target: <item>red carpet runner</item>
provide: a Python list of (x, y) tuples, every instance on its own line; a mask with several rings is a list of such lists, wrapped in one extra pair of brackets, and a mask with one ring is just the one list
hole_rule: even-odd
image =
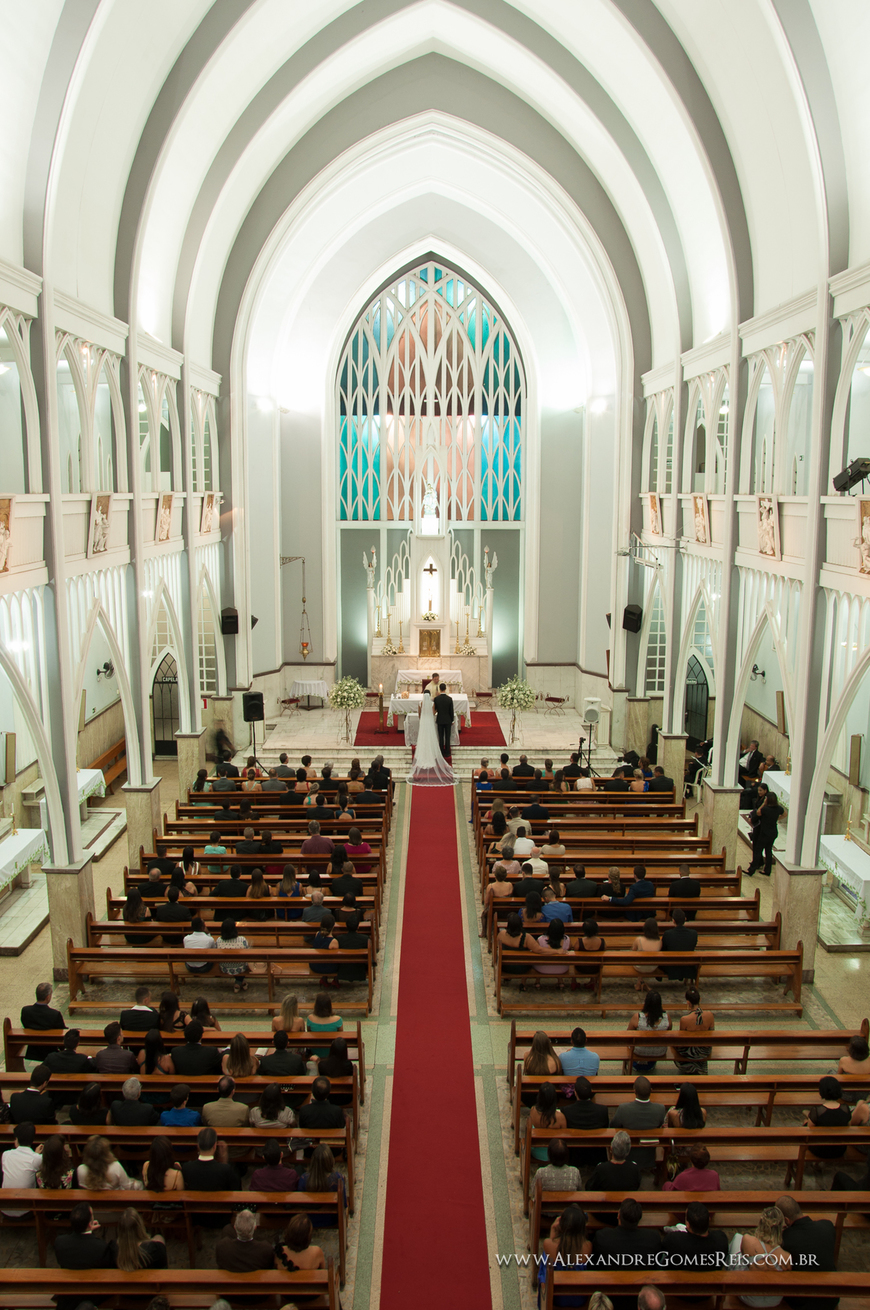
[[(471, 727), (466, 726), (460, 730), (460, 745), (477, 748), (502, 748), (507, 745), (497, 716), (494, 712), (476, 711), (473, 716), (473, 723)], [(385, 735), (377, 732), (378, 716), (377, 711), (362, 711), (353, 745), (383, 749), (387, 746), (404, 745), (404, 733), (398, 733), (393, 725), (387, 728)], [(496, 757), (490, 761), (493, 766), (497, 765), (498, 761)]]
[[(491, 1303), (461, 917), (461, 894), (452, 788), (413, 788), (402, 933), (395, 1062), (390, 1131), (380, 1310), (485, 1310)], [(436, 912), (430, 893), (422, 891), (422, 883), (439, 888)]]

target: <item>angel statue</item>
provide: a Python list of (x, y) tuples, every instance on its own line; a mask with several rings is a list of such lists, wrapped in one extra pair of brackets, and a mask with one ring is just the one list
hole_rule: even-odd
[(372, 547), (371, 554), (371, 563), (365, 550), (362, 554), (363, 565), (367, 575), (367, 589), (373, 589), (375, 584), (375, 572), (377, 564), (377, 559), (375, 547)]
[(493, 589), (493, 574), (498, 566), (498, 559), (497, 554), (494, 550), (491, 558), (489, 558), (489, 550), (487, 546), (484, 552), (484, 569), (487, 589)]
[(861, 538), (855, 543), (859, 547), (861, 558), (860, 573), (870, 574), (870, 515), (862, 515), (862, 529)]

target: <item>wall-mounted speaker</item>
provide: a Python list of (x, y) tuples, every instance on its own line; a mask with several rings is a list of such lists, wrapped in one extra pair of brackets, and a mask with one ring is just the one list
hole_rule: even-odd
[(221, 631), (222, 635), (236, 635), (239, 631), (239, 620), (238, 611), (233, 608), (226, 608), (221, 611)]
[(265, 717), (264, 710), (264, 697), (262, 692), (245, 692), (242, 697), (243, 703), (243, 718), (245, 722), (258, 722), (263, 721)]
[(611, 613), (606, 613), (605, 616), (608, 628), (609, 630), (611, 627), (611, 623), (612, 617)]
[(642, 625), (642, 608), (638, 605), (630, 604), (625, 607), (623, 617), (623, 629), (630, 632), (639, 632)]

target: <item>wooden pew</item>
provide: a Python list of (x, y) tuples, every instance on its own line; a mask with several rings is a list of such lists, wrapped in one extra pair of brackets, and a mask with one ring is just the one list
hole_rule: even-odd
[[(192, 1159), (196, 1155), (198, 1128), (168, 1127), (162, 1126), (131, 1128), (112, 1125), (83, 1126), (66, 1124), (36, 1126), (36, 1142), (45, 1142), (50, 1136), (63, 1136), (70, 1149), (74, 1165), (81, 1163), (82, 1153), (87, 1142), (92, 1136), (102, 1136), (110, 1140), (116, 1157), (140, 1163), (146, 1159), (152, 1142), (157, 1137), (170, 1136), (178, 1159)], [(267, 1141), (274, 1140), (298, 1154), (304, 1151), (306, 1142), (328, 1145), (335, 1156), (345, 1161), (347, 1174), (348, 1211), (353, 1215), (355, 1208), (355, 1143), (351, 1120), (346, 1120), (345, 1129), (254, 1128), (220, 1128), (218, 1138), (235, 1151), (244, 1151), (237, 1158), (250, 1165), (259, 1166), (261, 1149)], [(15, 1141), (13, 1124), (0, 1125), (0, 1147), (12, 1147)], [(298, 1173), (301, 1161), (294, 1159)]]
[[(791, 1074), (783, 1073), (740, 1075), (727, 1074), (701, 1075), (649, 1075), (651, 1101), (671, 1107), (675, 1104), (681, 1081), (690, 1081), (697, 1088), (702, 1106), (751, 1108), (756, 1110), (755, 1126), (760, 1127), (771, 1125), (774, 1108), (795, 1107), (808, 1108), (818, 1101), (819, 1074)], [(567, 1075), (527, 1075), (519, 1062), (516, 1067), (513, 1103), (514, 1151), (520, 1153), (522, 1109), (534, 1103), (540, 1087), (549, 1082), (555, 1086), (560, 1105), (569, 1103), (562, 1094), (566, 1088), (573, 1088), (574, 1079)], [(591, 1081), (594, 1087), (596, 1103), (614, 1107), (634, 1101), (634, 1075), (609, 1076), (598, 1073)], [(868, 1075), (852, 1075), (841, 1078), (841, 1084), (862, 1096), (870, 1084)]]
[[(730, 919), (696, 920), (689, 925), (697, 931), (700, 946), (733, 945), (745, 948), (755, 947), (778, 949), (781, 943), (781, 915), (779, 911), (772, 921)], [(642, 923), (602, 915), (600, 919), (594, 901), (569, 898), (565, 902), (572, 910), (573, 922), (565, 926), (570, 934), (579, 934), (584, 917), (595, 917), (602, 935), (611, 943), (627, 948), (641, 930)], [(493, 898), (487, 912), (487, 943), (490, 953), (498, 931), (504, 927), (511, 912), (521, 912), (525, 903), (519, 898)], [(674, 925), (670, 914), (665, 912), (658, 915), (659, 903), (667, 898), (656, 898), (655, 909), (650, 909), (650, 917), (657, 918), (661, 932)], [(697, 899), (690, 902), (685, 900), (675, 903), (692, 908), (697, 906)], [(644, 902), (652, 907), (654, 901)]]
[[(123, 1084), (129, 1075), (87, 1072), (80, 1074), (53, 1074), (50, 1083), (51, 1097), (67, 1096), (68, 1100), (58, 1104), (74, 1104), (82, 1089), (90, 1083), (97, 1083), (101, 1090), (101, 1102), (108, 1110), (113, 1100), (121, 1100)], [(220, 1074), (204, 1076), (172, 1076), (136, 1074), (142, 1085), (143, 1093), (165, 1095), (168, 1101), (172, 1086), (182, 1081), (189, 1086), (196, 1103), (203, 1097), (217, 1098), (217, 1084)], [(252, 1104), (257, 1102), (266, 1086), (277, 1080), (288, 1095), (310, 1100), (314, 1076), (304, 1075), (275, 1079), (265, 1076), (256, 1075), (248, 1078), (236, 1079), (236, 1094), (241, 1101)], [(337, 1094), (351, 1097), (350, 1111), (354, 1143), (359, 1139), (359, 1076), (355, 1068), (348, 1078), (331, 1079), (330, 1083)], [(0, 1071), (0, 1087), (5, 1097), (28, 1087), (28, 1073)], [(172, 1127), (171, 1134), (183, 1130)], [(308, 1034), (310, 1040), (317, 1035)]]
[[(792, 1126), (747, 1127), (706, 1125), (703, 1130), (663, 1127), (659, 1129), (605, 1129), (585, 1130), (533, 1128), (530, 1119), (526, 1123), (521, 1160), (524, 1214), (528, 1214), (530, 1189), (531, 1149), (537, 1147), (546, 1148), (551, 1140), (561, 1139), (570, 1147), (606, 1146), (618, 1130), (628, 1132), (634, 1146), (656, 1146), (656, 1173), (659, 1180), (663, 1177), (668, 1157), (684, 1143), (686, 1150), (702, 1141), (709, 1152), (713, 1166), (730, 1161), (744, 1162), (783, 1163), (786, 1167), (783, 1189), (801, 1189), (808, 1152), (815, 1146), (870, 1146), (870, 1126), (831, 1128)], [(870, 1201), (865, 1193), (865, 1209), (870, 1205)]]
[(0, 1306), (5, 1310), (21, 1310), (22, 1305), (53, 1307), (55, 1297), (76, 1294), (94, 1299), (98, 1305), (107, 1298), (127, 1304), (131, 1296), (139, 1296), (141, 1305), (148, 1298), (163, 1294), (175, 1306), (194, 1307), (206, 1310), (220, 1297), (230, 1298), (232, 1303), (241, 1304), (236, 1298), (264, 1297), (263, 1305), (285, 1304), (288, 1299), (323, 1297), (328, 1310), (339, 1310), (339, 1299), (333, 1260), (329, 1257), (326, 1270), (306, 1272), (269, 1271), (246, 1274), (237, 1274), (221, 1270), (144, 1269), (130, 1273), (116, 1270), (3, 1269), (0, 1273)]
[[(341, 949), (327, 952), (307, 947), (280, 948), (258, 947), (256, 951), (212, 949), (187, 951), (182, 947), (144, 949), (133, 947), (78, 947), (68, 938), (67, 955), (70, 996), (69, 1010), (105, 1009), (105, 1001), (78, 1000), (79, 989), (85, 995), (84, 978), (96, 976), (146, 979), (153, 982), (155, 978), (168, 977), (168, 988), (178, 994), (180, 983), (193, 977), (184, 970), (185, 959), (197, 964), (244, 961), (251, 967), (247, 981), (266, 981), (268, 994), (266, 1001), (246, 999), (246, 1008), (252, 1010), (275, 1007), (275, 980), (316, 981), (318, 975), (309, 973), (306, 967), (314, 963), (346, 964), (367, 963), (367, 1013), (371, 1012), (374, 976), (376, 962), (370, 941), (366, 951)], [(227, 974), (228, 985), (233, 979)], [(298, 972), (305, 965), (305, 973)]]
[[(726, 873), (724, 863), (724, 856), (711, 854), (698, 857), (690, 861), (692, 878), (701, 884), (701, 901), (705, 894), (736, 896), (741, 895), (742, 873), (739, 867), (734, 873)], [(660, 853), (646, 858), (643, 862), (647, 871), (647, 878), (656, 888), (656, 894), (666, 895), (669, 884), (680, 877), (679, 866), (687, 862), (681, 855), (669, 855), (665, 847)], [(612, 865), (620, 866), (623, 875), (629, 874), (635, 861), (621, 862), (607, 853), (585, 855), (583, 861), (587, 877), (601, 884), (601, 895), (605, 894), (610, 885), (605, 876)], [(503, 861), (503, 857), (488, 854), (480, 872), (480, 890), (481, 896), (491, 878), (493, 865)], [(557, 858), (545, 860), (550, 869), (559, 870), (563, 875), (570, 872), (575, 859)], [(633, 880), (623, 877), (624, 895)], [(508, 881), (518, 881), (516, 874)]]
[(833, 1273), (785, 1272), (772, 1269), (729, 1271), (724, 1277), (722, 1271), (698, 1272), (659, 1269), (631, 1272), (601, 1269), (585, 1272), (554, 1270), (553, 1266), (548, 1266), (545, 1294), (541, 1310), (554, 1310), (554, 1297), (585, 1294), (600, 1290), (612, 1298), (620, 1296), (634, 1304), (641, 1287), (652, 1282), (664, 1294), (670, 1306), (677, 1300), (684, 1304), (684, 1298), (702, 1298), (705, 1305), (714, 1304), (717, 1310), (743, 1306), (736, 1296), (785, 1296), (811, 1293), (821, 1297), (830, 1296), (832, 1309), (836, 1298), (840, 1297), (839, 1310), (865, 1310), (867, 1297), (870, 1292), (870, 1273)]
[[(4, 1061), (7, 1072), (25, 1072), (24, 1051), (31, 1045), (44, 1048), (45, 1053), (61, 1048), (64, 1030), (34, 1030), (14, 1027), (10, 1018), (6, 1017), (3, 1022)], [(344, 1012), (345, 1027), (330, 1037), (342, 1036), (347, 1043), (348, 1058), (359, 1065), (358, 1079), (360, 1103), (365, 1104), (365, 1048), (359, 1019), (348, 1023)], [(224, 1050), (237, 1031), (242, 1031), (253, 1049), (272, 1045), (273, 1034), (269, 1031), (236, 1029), (231, 1032), (205, 1029), (201, 1041), (205, 1047)], [(81, 1029), (78, 1048), (82, 1053), (101, 1049), (106, 1045), (102, 1029)], [(302, 1052), (321, 1040), (316, 1033), (287, 1033), (288, 1049)], [(167, 1049), (186, 1044), (183, 1029), (160, 1033)], [(126, 1030), (122, 1035), (122, 1045), (138, 1051), (142, 1046), (143, 1033)], [(310, 1013), (312, 1006), (312, 1002), (299, 1004), (300, 1013)], [(277, 1012), (281, 1007), (277, 1001), (273, 1008)], [(346, 1005), (342, 1003), (341, 1010), (346, 1013)]]
[[(190, 1269), (194, 1270), (196, 1262), (196, 1216), (200, 1214), (227, 1214), (227, 1223), (232, 1223), (232, 1212), (240, 1206), (255, 1206), (259, 1225), (283, 1231), (293, 1214), (310, 1213), (336, 1217), (339, 1247), (339, 1283), (344, 1285), (346, 1258), (346, 1217), (343, 1197), (336, 1193), (226, 1191), (222, 1192), (191, 1191), (155, 1192), (120, 1189), (102, 1190), (74, 1189), (11, 1189), (3, 1188), (4, 1208), (24, 1208), (32, 1210), (41, 1264), (45, 1262), (48, 1243), (59, 1231), (68, 1231), (68, 1214), (75, 1206), (83, 1202), (90, 1204), (96, 1216), (107, 1212), (114, 1213), (132, 1206), (143, 1215), (147, 1226), (151, 1227), (155, 1206), (165, 1205), (168, 1195), (181, 1209), (177, 1216), (183, 1219), (187, 1235)], [(165, 1271), (150, 1271), (155, 1279)]]
[[(773, 1206), (782, 1194), (781, 1190), (761, 1190), (702, 1192), (656, 1191), (595, 1193), (586, 1191), (570, 1192), (542, 1192), (540, 1182), (533, 1185), (529, 1221), (529, 1248), (535, 1255), (553, 1217), (570, 1204), (580, 1205), (588, 1215), (588, 1230), (600, 1226), (596, 1213), (616, 1214), (624, 1198), (633, 1197), (639, 1199), (644, 1211), (640, 1227), (661, 1227), (682, 1221), (687, 1204), (699, 1201), (710, 1211), (710, 1227), (755, 1228), (761, 1209)], [(794, 1191), (789, 1194), (803, 1210), (814, 1218), (828, 1218), (834, 1224), (837, 1253), (846, 1227), (866, 1229), (867, 1192), (834, 1192), (814, 1190), (805, 1192)]]
[[(158, 836), (155, 831), (154, 851), (146, 852), (140, 849), (140, 865), (147, 873), (148, 861), (172, 859), (180, 863), (185, 846), (193, 845), (194, 857), (200, 864), (207, 866), (216, 865), (223, 869), (233, 864), (249, 869), (275, 866), (279, 868), (288, 863), (298, 866), (330, 867), (329, 856), (312, 856), (301, 853), (301, 842), (288, 845), (285, 841), (282, 853), (273, 855), (237, 853), (229, 851), (222, 855), (205, 855), (204, 848), (207, 842), (189, 842), (183, 839), (166, 839)], [(362, 856), (348, 856), (348, 863), (367, 865), (378, 869), (380, 885), (384, 882), (386, 870), (385, 845), (369, 842), (371, 852)]]
[(88, 767), (102, 771), (107, 789), (112, 795), (115, 780), (127, 772), (126, 739), (122, 737), (94, 760)]
[[(672, 1031), (664, 1035), (672, 1051), (681, 1045), (702, 1045), (712, 1047), (710, 1061), (733, 1061), (733, 1074), (747, 1073), (749, 1060), (818, 1060), (829, 1064), (846, 1054), (851, 1033), (849, 1029), (817, 1030), (784, 1030), (716, 1031), (703, 1034), (703, 1042), (699, 1033)], [(588, 1045), (604, 1060), (621, 1060), (624, 1074), (630, 1074), (634, 1044), (650, 1044), (649, 1037), (633, 1031), (615, 1030), (590, 1033)], [(507, 1078), (512, 1089), (515, 1065), (531, 1047), (536, 1029), (518, 1029), (516, 1020), (512, 1020), (507, 1052)], [(556, 1048), (571, 1046), (571, 1027), (564, 1024), (544, 1028)], [(865, 1016), (858, 1031), (866, 1039), (870, 1034), (870, 1020)]]
[[(802, 1014), (801, 996), (803, 960), (803, 948), (800, 942), (794, 950), (720, 950), (699, 948), (694, 952), (661, 952), (654, 957), (661, 967), (693, 967), (700, 982), (714, 977), (729, 978), (786, 977), (785, 992), (792, 991), (794, 1002), (744, 1002), (710, 1003), (708, 1009), (727, 1009), (733, 1012), (762, 1009)], [(592, 975), (595, 995), (593, 1003), (587, 1004), (573, 995), (568, 1003), (572, 1009), (588, 1014), (590, 1009), (600, 1010), (603, 1015), (610, 1011), (637, 1008), (638, 1002), (601, 1004), (601, 986), (604, 973), (620, 973), (635, 977), (632, 966), (640, 960), (637, 952), (609, 949), (594, 955), (578, 951), (569, 951), (553, 959), (539, 960), (539, 963), (582, 964), (587, 972), (597, 969)], [(515, 982), (521, 977), (546, 979), (547, 975), (537, 975), (530, 960), (538, 959), (528, 952), (504, 948), (496, 941), (494, 964), (496, 980), (496, 1006), (499, 1014), (526, 1013), (531, 1009), (541, 1013), (564, 1013), (568, 997), (557, 991), (555, 1000), (537, 1000), (533, 1006), (518, 995), (516, 1001), (504, 1001), (503, 982), (506, 977)], [(504, 964), (527, 965), (525, 975), (503, 975)], [(647, 1035), (647, 1045), (653, 1044)]]
[[(223, 855), (205, 855), (201, 850), (194, 853), (203, 868), (202, 872), (188, 879), (210, 890), (215, 884), (226, 879), (232, 866), (238, 866), (244, 875), (252, 872), (255, 867), (263, 869), (267, 883), (274, 885), (281, 881), (283, 866), (289, 863), (295, 867), (300, 882), (306, 883), (308, 867), (327, 873), (332, 863), (327, 855), (319, 856), (303, 855), (298, 851), (286, 851), (267, 860), (260, 856), (228, 852)], [(348, 862), (354, 865), (354, 875), (380, 894), (386, 879), (385, 849), (381, 848), (365, 855), (349, 857)], [(146, 853), (140, 846), (140, 869), (130, 869), (125, 875), (125, 886), (130, 884), (139, 885), (148, 881), (148, 868), (155, 865), (164, 870), (164, 861), (171, 860), (176, 864), (181, 860), (181, 847), (169, 854)], [(161, 878), (168, 881), (170, 871), (164, 871)], [(361, 873), (360, 868), (372, 869), (370, 873)], [(217, 874), (210, 871), (210, 866), (217, 866)]]
[[(159, 935), (164, 945), (181, 944), (184, 936), (190, 932), (190, 924), (163, 924), (151, 921), (130, 925), (119, 919), (95, 921), (89, 912), (86, 918), (86, 945), (96, 947), (103, 945), (130, 945), (125, 940), (125, 935), (138, 936), (144, 939)], [(317, 932), (317, 925), (296, 920), (285, 922), (274, 920), (246, 921), (241, 913), (237, 919), (240, 931), (259, 948), (260, 946), (289, 947), (303, 946)], [(362, 922), (359, 926), (359, 932), (371, 938), (373, 953), (377, 954), (378, 942), (371, 923)], [(218, 919), (205, 919), (205, 931), (218, 936), (224, 916)], [(211, 977), (220, 976), (217, 965), (197, 975), (185, 975), (190, 980), (200, 976)], [(331, 898), (336, 909), (341, 902)], [(336, 922), (336, 931), (341, 931), (341, 926)], [(254, 903), (247, 901), (248, 908)]]

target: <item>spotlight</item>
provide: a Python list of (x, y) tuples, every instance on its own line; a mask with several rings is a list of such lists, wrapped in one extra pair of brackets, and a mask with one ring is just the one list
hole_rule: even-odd
[(858, 483), (864, 481), (870, 474), (870, 458), (862, 457), (854, 460), (842, 471), (834, 477), (833, 484), (836, 491), (843, 493), (849, 490)]
[(751, 673), (750, 680), (755, 680), (760, 677), (762, 681), (765, 681), (766, 675), (766, 671), (759, 669), (758, 664), (753, 664)]

